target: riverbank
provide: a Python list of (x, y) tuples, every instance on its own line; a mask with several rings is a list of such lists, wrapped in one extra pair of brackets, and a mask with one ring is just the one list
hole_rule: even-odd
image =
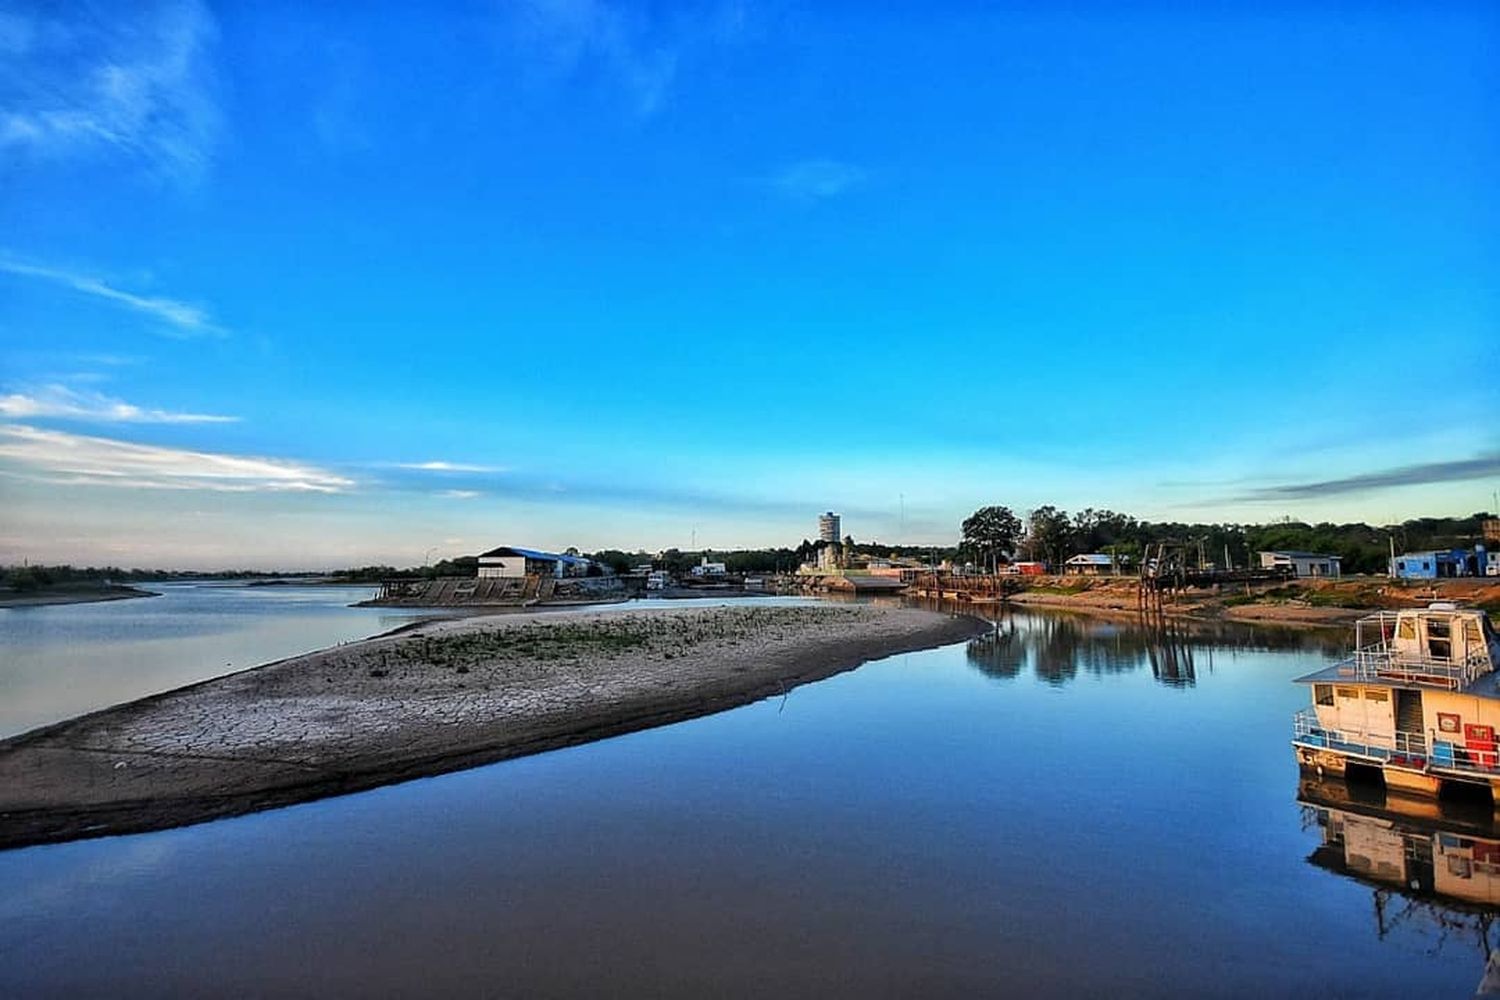
[[(1164, 616), (1183, 620), (1228, 621), (1298, 627), (1345, 627), (1374, 610), (1422, 605), (1434, 600), (1448, 600), (1500, 614), (1500, 579), (1479, 578), (1426, 581), (1395, 581), (1384, 578), (1353, 577), (1334, 580), (1300, 580), (1260, 587), (1188, 590), (1168, 596), (1163, 605)], [(1029, 582), (1027, 589), (1009, 597), (1017, 605), (1112, 615), (1138, 612), (1138, 583), (1133, 577), (1051, 577)]]
[(64, 583), (27, 591), (0, 590), (0, 608), (36, 607), (112, 601), (161, 596), (157, 593), (126, 585), (90, 583)]
[(836, 674), (872, 659), (963, 640), (987, 629), (978, 619), (903, 608), (824, 605), (809, 607), (672, 608), (575, 615), (508, 615), (430, 622), (386, 636), (307, 654), (129, 703), (0, 742), (0, 848), (171, 827), (329, 796), (572, 745), (720, 711)]

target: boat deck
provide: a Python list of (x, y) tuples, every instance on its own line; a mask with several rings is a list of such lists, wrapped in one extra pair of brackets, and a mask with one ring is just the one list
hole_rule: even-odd
[(1394, 661), (1375, 672), (1357, 667), (1353, 661), (1344, 661), (1294, 679), (1294, 683), (1309, 684), (1352, 684), (1377, 685), (1391, 688), (1436, 689), (1455, 691), (1476, 697), (1500, 700), (1500, 672), (1485, 672), (1465, 682), (1456, 683), (1455, 668), (1432, 662), (1417, 662), (1405, 663)]

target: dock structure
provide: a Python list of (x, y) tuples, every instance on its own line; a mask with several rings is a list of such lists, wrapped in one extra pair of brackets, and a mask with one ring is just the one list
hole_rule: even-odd
[(841, 572), (837, 573), (804, 575), (793, 578), (799, 582), (801, 590), (823, 593), (888, 594), (900, 594), (908, 591), (908, 585), (898, 578)]
[(936, 571), (918, 574), (906, 593), (913, 596), (932, 599), (957, 601), (974, 604), (994, 604), (1003, 602), (1010, 596), (1024, 589), (1020, 578), (1014, 575), (990, 574), (961, 574)]
[(1207, 561), (1202, 539), (1191, 541), (1171, 541), (1148, 544), (1139, 568), (1138, 609), (1149, 616), (1163, 613), (1165, 600), (1183, 591), (1193, 588), (1217, 588), (1226, 585), (1242, 585), (1278, 583), (1295, 579), (1295, 569), (1281, 565), (1268, 568), (1245, 568), (1219, 567)]
[(484, 577), (416, 579), (391, 579), (380, 582), (378, 595), (369, 603), (379, 606), (407, 606), (453, 607), (474, 606), (510, 607), (554, 603), (580, 603), (592, 601), (611, 601), (644, 594), (644, 581), (626, 576), (612, 576), (589, 578), (559, 578), (546, 574), (528, 574), (521, 577)]

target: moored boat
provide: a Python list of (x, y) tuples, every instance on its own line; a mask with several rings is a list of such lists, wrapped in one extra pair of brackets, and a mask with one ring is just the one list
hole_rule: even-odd
[(1335, 665), (1297, 679), (1311, 689), (1312, 706), (1295, 714), (1293, 745), (1301, 768), (1320, 775), (1379, 776), (1389, 788), (1433, 796), (1451, 788), (1481, 788), (1500, 801), (1500, 673), (1500, 639), (1484, 611), (1436, 601), (1426, 607), (1376, 612), (1357, 621), (1354, 654)]

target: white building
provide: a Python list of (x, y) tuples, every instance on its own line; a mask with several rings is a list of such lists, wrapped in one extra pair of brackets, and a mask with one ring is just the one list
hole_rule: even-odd
[(727, 574), (726, 564), (722, 562), (709, 562), (707, 556), (703, 556), (699, 565), (692, 567), (691, 574), (696, 577), (721, 577)]
[(841, 516), (829, 510), (818, 517), (819, 540), (828, 543), (838, 544), (841, 540)]
[(1267, 569), (1290, 567), (1297, 578), (1328, 577), (1336, 578), (1341, 576), (1341, 556), (1295, 551), (1265, 551), (1260, 553), (1261, 567)]
[(586, 558), (514, 547), (502, 546), (481, 554), (478, 558), (478, 578), (518, 578), (530, 575), (537, 575), (558, 577), (587, 575), (591, 561)]

